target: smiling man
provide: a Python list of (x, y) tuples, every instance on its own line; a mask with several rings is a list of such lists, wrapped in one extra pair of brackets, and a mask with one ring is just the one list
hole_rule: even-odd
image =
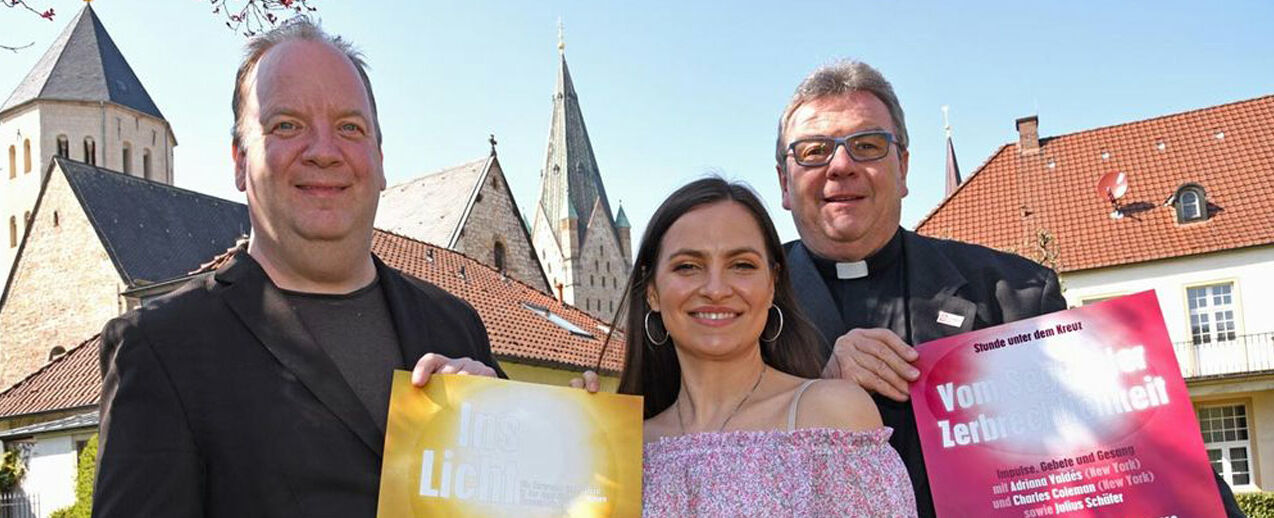
[[(917, 357), (912, 345), (1067, 308), (1055, 272), (1021, 257), (970, 244), (921, 236), (900, 227), (901, 201), (907, 194), (908, 138), (903, 111), (890, 83), (873, 67), (857, 61), (841, 61), (817, 69), (801, 83), (779, 120), (775, 165), (786, 209), (791, 211), (801, 240), (786, 244), (789, 272), (800, 304), (824, 337), (825, 377), (851, 379), (872, 394), (885, 424), (895, 430), (889, 442), (901, 454), (911, 477), (920, 517), (935, 516), (916, 426), (908, 398), (909, 384), (917, 379), (918, 371), (909, 364)], [(1217, 478), (1230, 516), (1241, 516), (1227, 486)]]
[(432, 372), (499, 375), (482, 322), (470, 306), (437, 288), (388, 268), (371, 254), (372, 226), (380, 190), (385, 186), (375, 100), (361, 56), (342, 38), (329, 36), (306, 18), (296, 18), (252, 40), (236, 77), (232, 106), (235, 118), (232, 143), (236, 186), (246, 194), (253, 231), (247, 246), (207, 279), (193, 281), (179, 290), (108, 323), (102, 334), (101, 452), (93, 513), (96, 517), (175, 516), (236, 517), (271, 516), (368, 517), (375, 516), (392, 370), (414, 368), (413, 383), (423, 386)]

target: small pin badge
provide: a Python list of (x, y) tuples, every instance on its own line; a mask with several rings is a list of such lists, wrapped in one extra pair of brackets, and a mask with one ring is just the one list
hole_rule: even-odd
[(961, 327), (965, 319), (964, 316), (944, 311), (939, 311), (937, 319), (938, 323), (957, 328)]

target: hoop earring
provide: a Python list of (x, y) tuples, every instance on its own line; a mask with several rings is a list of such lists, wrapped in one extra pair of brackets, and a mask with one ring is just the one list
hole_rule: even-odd
[(650, 330), (650, 318), (654, 310), (648, 310), (644, 320), (644, 328), (647, 338), (652, 344), (657, 346), (665, 344), (669, 340), (669, 335), (665, 329), (665, 337), (661, 340), (656, 341), (653, 334)]
[[(779, 324), (778, 325), (778, 329), (774, 335), (768, 339), (764, 336), (760, 337), (760, 340), (767, 343), (774, 343), (781, 334), (784, 324), (784, 316), (781, 308), (776, 305), (770, 306), (777, 311)], [(767, 315), (768, 317), (768, 310)]]

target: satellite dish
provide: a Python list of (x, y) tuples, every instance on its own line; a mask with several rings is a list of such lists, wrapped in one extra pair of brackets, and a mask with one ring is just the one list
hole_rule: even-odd
[(1125, 172), (1115, 171), (1104, 174), (1099, 180), (1097, 187), (1098, 193), (1102, 198), (1112, 202), (1112, 203), (1121, 198), (1127, 193), (1128, 187), (1127, 178)]
[(1099, 180), (1097, 187), (1098, 193), (1102, 198), (1111, 202), (1114, 208), (1110, 215), (1111, 219), (1121, 219), (1123, 215), (1117, 201), (1126, 195), (1128, 188), (1127, 175), (1123, 172), (1117, 171), (1113, 171), (1103, 175)]

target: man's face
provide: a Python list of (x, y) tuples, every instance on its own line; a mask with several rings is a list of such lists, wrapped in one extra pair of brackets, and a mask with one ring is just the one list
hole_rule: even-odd
[(286, 245), (369, 238), (380, 192), (385, 186), (381, 153), (377, 142), (370, 99), (354, 65), (338, 50), (323, 42), (295, 40), (281, 43), (267, 51), (246, 79), (240, 126), (241, 141), (234, 149), (236, 188), (247, 193), (254, 234), (264, 234), (266, 241)]
[[(785, 157), (786, 173), (783, 165), (777, 166), (783, 197), (783, 207), (792, 211), (795, 224), (804, 244), (819, 255), (836, 260), (859, 260), (881, 248), (893, 235), (900, 223), (901, 199), (907, 194), (906, 181), (908, 154), (898, 146), (891, 145), (892, 150), (882, 159), (869, 162), (856, 162), (839, 145), (830, 164), (816, 167), (800, 166), (791, 156)], [(808, 137), (841, 137), (868, 130), (896, 131), (885, 104), (869, 92), (857, 91), (848, 94), (817, 99), (801, 105), (792, 114), (784, 131), (785, 143)]]

